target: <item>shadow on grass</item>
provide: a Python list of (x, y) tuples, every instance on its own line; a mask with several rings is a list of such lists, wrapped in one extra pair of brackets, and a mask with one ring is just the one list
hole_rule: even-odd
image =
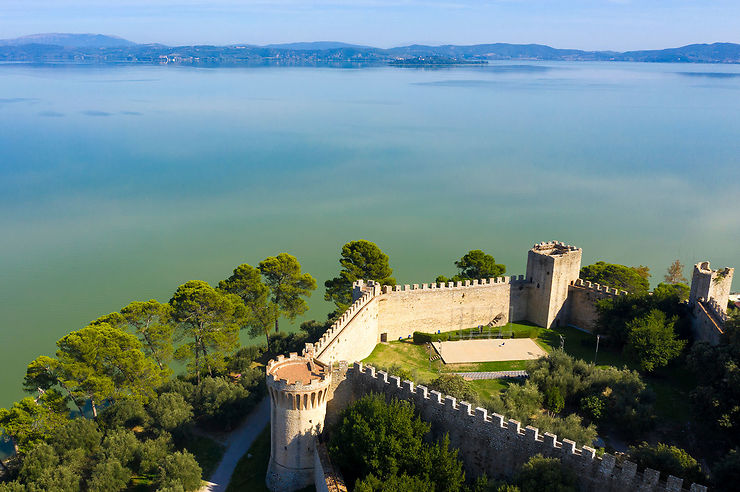
[[(226, 492), (241, 492), (245, 491), (254, 492), (270, 492), (266, 486), (265, 481), (270, 454), (270, 428), (269, 424), (256, 439), (247, 453), (240, 460), (235, 469)], [(315, 486), (309, 486), (296, 492), (315, 492)]]

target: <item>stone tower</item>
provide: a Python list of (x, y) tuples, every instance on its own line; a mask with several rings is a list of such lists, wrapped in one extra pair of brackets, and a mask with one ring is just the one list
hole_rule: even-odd
[(716, 270), (711, 270), (709, 261), (705, 261), (695, 265), (693, 271), (689, 300), (689, 305), (694, 306), (698, 300), (710, 301), (713, 298), (723, 311), (726, 311), (734, 273), (734, 268), (727, 268)]
[(314, 470), (316, 439), (322, 429), (326, 412), (327, 394), (331, 381), (331, 372), (330, 368), (313, 359), (312, 354), (303, 357), (291, 352), (289, 357), (280, 356), (268, 363), (266, 371), (266, 381), (271, 403), (271, 454), (266, 479), (267, 486), (270, 490), (288, 492), (303, 488), (314, 483)]
[(552, 242), (535, 244), (528, 254), (526, 273), (526, 279), (531, 285), (527, 309), (528, 313), (527, 319), (540, 326), (550, 328), (568, 323), (568, 297), (569, 285), (578, 279), (581, 265), (582, 249), (554, 241)]

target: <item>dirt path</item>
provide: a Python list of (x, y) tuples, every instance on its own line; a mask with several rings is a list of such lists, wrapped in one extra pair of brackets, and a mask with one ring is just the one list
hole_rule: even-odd
[(199, 492), (225, 492), (237, 464), (241, 458), (248, 450), (256, 438), (270, 421), (270, 403), (268, 398), (264, 398), (240, 426), (231, 433), (226, 442), (226, 450), (221, 461), (207, 483)]

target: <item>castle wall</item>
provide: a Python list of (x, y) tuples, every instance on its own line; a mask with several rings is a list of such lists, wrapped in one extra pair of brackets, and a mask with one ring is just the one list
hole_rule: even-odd
[[(497, 414), (489, 414), (486, 409), (476, 408), (465, 402), (458, 402), (454, 397), (446, 396), (409, 381), (402, 381), (398, 378), (358, 363), (347, 374), (348, 380), (355, 388), (357, 395), (375, 391), (389, 398), (395, 397), (413, 402), (422, 419), (430, 423), (435, 435), (449, 434), (451, 446), (459, 449), (459, 455), (468, 474), (475, 476), (485, 473), (490, 477), (509, 477), (532, 456), (539, 453), (545, 456), (560, 458), (564, 464), (576, 472), (581, 490), (593, 492), (614, 492), (628, 490), (639, 490), (649, 492), (677, 492), (683, 490), (683, 481), (671, 475), (665, 483), (659, 481), (659, 472), (651, 469), (638, 473), (636, 464), (629, 462), (617, 463), (615, 456), (608, 454), (598, 457), (594, 449), (587, 446), (577, 447), (576, 443), (567, 439), (558, 440), (556, 435), (548, 433), (540, 434), (539, 430), (530, 426), (522, 428), (520, 423)], [(692, 483), (690, 492), (706, 492), (706, 487)]]
[(720, 344), (720, 338), (723, 332), (723, 324), (726, 319), (726, 315), (717, 309), (718, 305), (715, 303), (707, 303), (699, 300), (694, 306), (692, 312), (692, 331), (696, 341), (706, 341), (713, 345)]
[(379, 286), (371, 285), (337, 321), (332, 326), (313, 347), (315, 357), (325, 364), (338, 361), (347, 361), (354, 362), (368, 357), (379, 341), (378, 328), (378, 300)]
[(595, 303), (600, 300), (626, 294), (626, 291), (618, 291), (614, 289), (578, 279), (569, 288), (569, 309), (568, 324), (589, 331), (593, 331), (595, 327), (598, 315)]
[(451, 283), (445, 285), (429, 284), (397, 286), (393, 289), (385, 288), (378, 301), (378, 334), (386, 334), (388, 341), (396, 340), (400, 337), (406, 338), (416, 331), (431, 333), (490, 324), (495, 318), (500, 317), (496, 325), (502, 325), (510, 321), (522, 320), (526, 315), (526, 301), (528, 297), (528, 288), (522, 276)]

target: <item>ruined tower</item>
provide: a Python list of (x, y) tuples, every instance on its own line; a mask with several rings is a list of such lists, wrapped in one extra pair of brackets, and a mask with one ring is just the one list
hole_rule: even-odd
[(695, 265), (693, 271), (689, 301), (690, 305), (694, 306), (698, 300), (710, 301), (712, 299), (726, 311), (734, 272), (734, 268), (727, 268), (716, 270), (710, 269), (710, 262), (706, 261)]
[(526, 279), (531, 285), (530, 295), (527, 308), (528, 314), (527, 319), (540, 326), (548, 328), (568, 324), (568, 293), (569, 285), (578, 279), (581, 263), (582, 249), (554, 241), (550, 242), (535, 244), (528, 254), (526, 273)]
[(314, 483), (314, 470), (316, 439), (323, 427), (326, 412), (327, 394), (331, 381), (331, 370), (308, 354), (305, 358), (292, 352), (288, 358), (281, 355), (268, 363), (266, 381), (271, 403), (271, 452), (266, 481), (268, 488), (273, 491), (291, 491), (303, 488)]

